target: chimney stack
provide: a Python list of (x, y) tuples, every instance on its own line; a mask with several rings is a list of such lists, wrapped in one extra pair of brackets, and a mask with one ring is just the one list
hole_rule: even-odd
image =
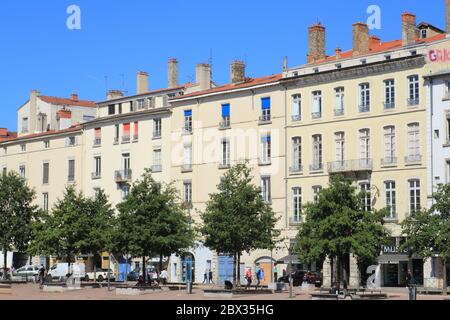
[(319, 23), (309, 26), (309, 52), (307, 58), (307, 63), (315, 63), (315, 62), (326, 58), (325, 51), (325, 34), (326, 28)]
[(369, 29), (367, 24), (360, 22), (353, 24), (353, 56), (365, 55), (365, 54), (369, 53)]
[(339, 47), (335, 49), (335, 54), (337, 61), (339, 58), (340, 60), (342, 56), (342, 52), (341, 47), (340, 49)]
[(170, 58), (168, 61), (168, 88), (173, 88), (178, 86), (179, 85), (178, 78), (178, 63), (177, 59), (173, 58)]
[(201, 63), (196, 65), (196, 82), (199, 86), (199, 90), (206, 90), (211, 88), (211, 68), (209, 64), (205, 63)]
[(414, 14), (406, 13), (406, 12), (402, 14), (402, 45), (404, 46), (408, 46), (414, 44), (415, 44), (416, 38), (416, 17)]
[(450, 34), (450, 0), (446, 0), (446, 33), (449, 34)]
[(107, 93), (107, 100), (112, 100), (114, 99), (123, 97), (123, 92), (119, 90), (109, 90)]
[(246, 67), (244, 62), (236, 60), (232, 62), (230, 67), (231, 83), (236, 84), (236, 83), (240, 83), (245, 81), (245, 67)]
[(59, 125), (59, 130), (64, 130), (70, 128), (70, 127), (72, 123), (72, 113), (70, 110), (62, 109), (57, 112), (57, 114)]
[(76, 93), (72, 93), (71, 96), (71, 100), (74, 101), (78, 101), (78, 94)]
[(149, 84), (148, 77), (148, 73), (143, 71), (139, 71), (137, 74), (137, 94), (141, 94), (146, 93), (149, 91)]
[(372, 48), (380, 45), (381, 43), (381, 39), (377, 36), (373, 35), (369, 37), (369, 48)]
[(36, 132), (37, 112), (37, 99), (40, 95), (40, 92), (37, 90), (32, 90), (30, 96), (30, 102), (29, 119), (28, 132), (30, 133), (34, 133)]

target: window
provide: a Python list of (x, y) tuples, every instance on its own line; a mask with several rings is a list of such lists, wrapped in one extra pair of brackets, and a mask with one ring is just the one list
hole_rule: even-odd
[(139, 122), (135, 121), (137, 122), (134, 122), (134, 130), (133, 141), (138, 141), (139, 137)]
[(75, 146), (76, 144), (76, 137), (72, 136), (70, 137), (68, 137), (66, 142), (68, 146)]
[(301, 221), (302, 201), (301, 188), (297, 187), (295, 187), (292, 189), (293, 197), (293, 222), (297, 223)]
[(291, 172), (301, 172), (302, 170), (302, 154), (301, 137), (294, 137), (293, 139), (292, 137), (293, 151), (293, 167), (291, 168)]
[(95, 135), (94, 142), (94, 146), (98, 146), (101, 145), (101, 139), (102, 137), (101, 128), (95, 128)]
[(262, 98), (261, 101), (262, 114), (260, 118), (260, 121), (263, 122), (267, 122), (271, 120), (271, 98), (269, 97), (264, 97), (266, 98)]
[(123, 168), (124, 172), (124, 176), (127, 177), (131, 176), (131, 166), (130, 153), (123, 153), (122, 156)]
[(420, 144), (419, 127), (419, 123), (413, 123), (408, 125), (408, 154), (406, 158), (406, 162), (420, 162), (421, 160)]
[(19, 168), (19, 174), (21, 178), (25, 179), (26, 177), (26, 172), (25, 165), (20, 165)]
[(26, 144), (21, 144), (20, 147), (22, 152), (25, 152), (26, 150)]
[(341, 167), (342, 166), (344, 165), (345, 155), (344, 156), (345, 148), (345, 133), (343, 132), (339, 132), (335, 133), (335, 160), (340, 163)]
[(449, 144), (450, 144), (450, 113), (446, 115), (447, 119), (446, 118), (447, 130), (447, 134), (446, 143)]
[(222, 122), (220, 123), (220, 127), (222, 128), (226, 128), (230, 127), (230, 104), (222, 104)]
[(221, 142), (221, 149), (222, 155), (221, 162), (221, 166), (225, 166), (226, 167), (230, 166), (230, 140), (228, 139), (223, 139)]
[(394, 109), (395, 107), (395, 82), (393, 79), (389, 79), (389, 80), (384, 81), (385, 85), (385, 97), (384, 108), (387, 109)]
[(49, 182), (49, 164), (48, 162), (44, 162), (43, 165), (43, 184), (48, 184)]
[(360, 185), (360, 189), (363, 194), (362, 200), (362, 204), (363, 210), (367, 212), (371, 212), (372, 210), (371, 190), (371, 186), (370, 183), (361, 183)]
[(128, 185), (123, 185), (121, 189), (122, 195), (122, 200), (126, 200), (128, 199), (130, 190), (130, 186)]
[(450, 183), (450, 160), (447, 160), (446, 163), (447, 175), (446, 173), (447, 177), (447, 181), (445, 182)]
[(5, 175), (7, 174), (7, 169), (8, 168), (4, 167), (2, 169), (2, 174)]
[(50, 148), (50, 141), (48, 140), (46, 140), (42, 143), (44, 143), (44, 148), (46, 149)]
[(122, 143), (126, 143), (130, 142), (130, 123), (125, 123), (124, 125), (123, 123), (123, 128)]
[(184, 203), (189, 205), (192, 204), (192, 184), (189, 180), (189, 182), (184, 182)]
[(71, 182), (75, 181), (75, 161), (74, 159), (70, 159), (68, 162), (68, 181)]
[(118, 144), (119, 142), (120, 128), (119, 124), (116, 124), (115, 127), (115, 131), (114, 144)]
[(364, 84), (360, 84), (360, 112), (369, 112), (370, 110), (370, 87), (369, 83), (362, 83)]
[(261, 178), (261, 194), (263, 201), (265, 201), (267, 203), (271, 203), (271, 184), (270, 177), (266, 176)]
[(263, 134), (261, 140), (261, 156), (260, 160), (261, 164), (270, 164), (271, 162), (271, 135), (269, 134)]
[(297, 94), (292, 96), (292, 121), (300, 121), (301, 119), (301, 95), (299, 94)]
[(320, 135), (314, 135), (313, 138), (313, 163), (310, 169), (310, 170), (315, 171), (321, 170), (323, 169), (322, 158), (322, 136)]
[(370, 151), (370, 130), (368, 129), (363, 129), (359, 131), (360, 141), (360, 159), (363, 160), (367, 160), (371, 158)]
[(134, 112), (135, 106), (136, 106), (134, 101), (130, 101), (130, 112)]
[(153, 151), (153, 166), (152, 171), (155, 172), (161, 172), (162, 170), (162, 150), (160, 149), (156, 149), (154, 150)]
[(322, 190), (322, 186), (314, 186), (312, 187), (313, 193), (313, 202), (316, 203), (317, 203), (319, 199), (319, 195)]
[(147, 100), (145, 99), (139, 99), (137, 100), (137, 104), (138, 110), (140, 110), (145, 109), (147, 106)]
[(382, 162), (383, 166), (384, 165), (394, 164), (397, 163), (396, 152), (396, 144), (395, 131), (395, 127), (393, 126), (388, 126), (384, 128), (384, 152), (385, 156)]
[(94, 198), (97, 198), (99, 195), (101, 191), (101, 188), (95, 187), (94, 189), (93, 187), (94, 194)]
[(101, 156), (95, 156), (94, 159), (94, 167), (93, 178), (100, 178), (101, 176), (102, 171), (102, 167)]
[(344, 88), (342, 87), (340, 87), (335, 89), (335, 110), (334, 112), (335, 116), (343, 115), (344, 113)]
[(320, 118), (322, 115), (322, 92), (320, 91), (314, 91), (313, 94), (313, 101), (312, 118), (315, 119)]
[(115, 106), (116, 105), (112, 104), (108, 106), (108, 115), (114, 115), (115, 113)]
[(420, 101), (419, 90), (419, 76), (417, 75), (413, 75), (408, 77), (409, 94), (408, 99), (408, 106), (414, 106), (418, 105)]
[[(83, 121), (87, 122), (95, 120), (95, 116), (87, 115), (83, 115)], [(43, 128), (42, 131), (44, 131)], [(43, 124), (44, 126), (44, 123)]]
[(385, 192), (386, 190), (385, 197), (385, 205), (390, 211), (390, 213), (389, 218), (394, 219), (397, 217), (396, 206), (396, 185), (394, 181), (389, 181), (385, 182)]
[(47, 193), (43, 193), (42, 196), (43, 196), (42, 209), (47, 212), (48, 212), (49, 208), (49, 194)]
[(427, 29), (423, 29), (419, 32), (421, 32), (421, 38), (427, 38)]
[(184, 147), (184, 162), (183, 169), (186, 170), (192, 170), (192, 145), (190, 144), (186, 144)]
[(191, 133), (192, 131), (192, 110), (185, 110), (184, 113), (184, 132), (187, 133)]
[(410, 201), (410, 207), (409, 214), (412, 215), (416, 213), (421, 209), (420, 200), (420, 180), (409, 180)]
[(156, 139), (161, 137), (162, 129), (162, 120), (159, 118), (153, 120), (154, 126), (153, 134), (153, 138)]
[(122, 114), (122, 103), (119, 103), (118, 106), (118, 114)]
[(28, 131), (28, 117), (24, 117), (23, 119), (22, 117), (22, 133), (27, 133)]

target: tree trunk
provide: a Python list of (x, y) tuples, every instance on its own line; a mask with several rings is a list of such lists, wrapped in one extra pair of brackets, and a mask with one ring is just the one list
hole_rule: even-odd
[(339, 288), (341, 284), (341, 259), (339, 255), (336, 258), (336, 282), (339, 283)]
[(331, 286), (332, 288), (335, 280), (335, 276), (334, 271), (335, 273), (334, 266), (334, 258), (329, 257), (331, 258), (329, 258), (330, 262), (330, 274), (331, 280), (330, 284), (331, 282)]
[(443, 261), (443, 295), (447, 296), (447, 272), (446, 263), (446, 259), (442, 259)]
[(161, 252), (160, 256), (159, 267), (159, 275), (160, 275), (163, 269), (163, 255)]
[(128, 259), (127, 257), (129, 256), (125, 256), (125, 278), (124, 280), (125, 284), (127, 282), (128, 270)]
[(236, 270), (237, 259), (236, 258), (237, 256), (236, 251), (233, 256), (233, 284), (235, 288), (237, 284), (236, 277), (237, 273)]
[[(97, 281), (96, 272), (95, 255), (94, 254), (93, 258), (93, 262), (94, 274), (94, 283), (98, 282)], [(100, 256), (102, 259), (101, 253)]]
[(145, 259), (145, 255), (142, 259), (144, 260), (142, 260), (143, 262), (143, 271), (142, 269), (144, 283), (146, 283), (146, 272)]
[(240, 270), (240, 266), (241, 254), (239, 253), (237, 253), (237, 286), (239, 289), (241, 285), (240, 280), (240, 275), (241, 277)]
[(7, 250), (5, 249), (3, 249), (4, 256), (4, 260), (3, 275), (3, 280), (6, 280), (7, 278), (7, 272), (6, 274), (7, 266)]

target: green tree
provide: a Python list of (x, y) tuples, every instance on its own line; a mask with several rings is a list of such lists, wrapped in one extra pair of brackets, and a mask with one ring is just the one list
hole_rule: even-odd
[(439, 255), (443, 264), (443, 293), (447, 296), (447, 281), (446, 264), (450, 259), (450, 184), (439, 186), (437, 191), (433, 196), (435, 203), (430, 210), (422, 210), (408, 217), (402, 224), (402, 232), (407, 238), (401, 247), (402, 250), (408, 250), (410, 256), (416, 254), (426, 259)]
[(387, 209), (371, 212), (364, 211), (363, 204), (364, 192), (358, 193), (352, 182), (340, 175), (332, 176), (329, 187), (322, 190), (316, 203), (308, 203), (305, 207), (306, 222), (301, 225), (297, 238), (296, 250), (301, 260), (305, 262), (322, 261), (329, 257), (333, 271), (336, 260), (337, 272), (332, 272), (332, 281), (348, 283), (349, 270), (348, 259), (351, 253), (355, 256), (360, 266), (365, 262), (374, 260), (378, 257), (382, 244), (387, 242), (388, 233), (383, 224)]
[(184, 210), (180, 203), (177, 191), (172, 184), (165, 184), (155, 181), (151, 176), (150, 171), (146, 170), (141, 179), (134, 184), (127, 199), (118, 205), (119, 215), (118, 219), (119, 223), (117, 231), (122, 234), (115, 242), (118, 249), (124, 250), (133, 256), (138, 257), (143, 257), (143, 276), (145, 280), (145, 261), (146, 257), (156, 255), (160, 257), (160, 269), (162, 269), (162, 260), (164, 256), (169, 256), (174, 253), (179, 253), (186, 249), (190, 248), (194, 244), (195, 234), (191, 224), (191, 220)]
[(270, 205), (264, 202), (261, 196), (261, 189), (253, 184), (251, 171), (247, 164), (237, 164), (225, 173), (217, 187), (219, 192), (211, 194), (205, 210), (201, 215), (203, 223), (199, 230), (204, 237), (204, 242), (206, 246), (220, 253), (228, 253), (234, 256), (234, 283), (240, 286), (240, 260), (243, 253), (258, 249), (270, 249), (274, 247), (275, 240), (279, 235), (279, 231), (275, 229), (277, 219)]
[(88, 237), (91, 230), (90, 208), (84, 195), (76, 191), (74, 185), (66, 188), (62, 199), (59, 199), (52, 209), (51, 214), (47, 212), (43, 213), (38, 221), (33, 224), (33, 239), (32, 239), (29, 252), (32, 254), (40, 254), (51, 255), (66, 259), (70, 270), (70, 264), (75, 261), (75, 257), (81, 253), (90, 252), (89, 248), (92, 243)]
[(27, 186), (26, 181), (13, 172), (0, 175), (0, 248), (3, 252), (4, 256), (4, 268), (3, 277), (6, 278), (7, 252), (15, 249), (19, 251), (25, 251), (31, 238), (31, 222), (37, 217), (38, 211), (37, 207), (32, 204), (35, 196), (35, 192)]

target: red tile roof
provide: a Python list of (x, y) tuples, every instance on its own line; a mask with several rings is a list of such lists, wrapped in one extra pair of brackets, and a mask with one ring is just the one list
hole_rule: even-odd
[(228, 84), (210, 89), (191, 93), (189, 94), (183, 95), (173, 99), (174, 100), (187, 98), (194, 97), (207, 94), (216, 93), (237, 89), (247, 88), (259, 85), (272, 83), (278, 81), (282, 78), (282, 74), (273, 75), (257, 78), (248, 78), (243, 82), (235, 84)]
[(17, 133), (16, 132), (12, 132), (6, 131), (8, 130), (4, 128), (0, 128), (0, 142), (2, 142), (8, 140), (13, 139), (17, 137)]
[(78, 124), (73, 126), (69, 128), (62, 130), (52, 130), (40, 133), (30, 134), (29, 135), (17, 136), (2, 140), (0, 140), (0, 142), (12, 142), (16, 140), (31, 139), (29, 138), (43, 137), (55, 134), (58, 134), (67, 133), (79, 131), (82, 127)]
[(49, 96), (41, 95), (38, 98), (45, 102), (52, 104), (63, 105), (76, 106), (94, 108), (96, 107), (96, 103), (92, 101), (84, 100), (73, 100), (69, 98), (62, 98)]

